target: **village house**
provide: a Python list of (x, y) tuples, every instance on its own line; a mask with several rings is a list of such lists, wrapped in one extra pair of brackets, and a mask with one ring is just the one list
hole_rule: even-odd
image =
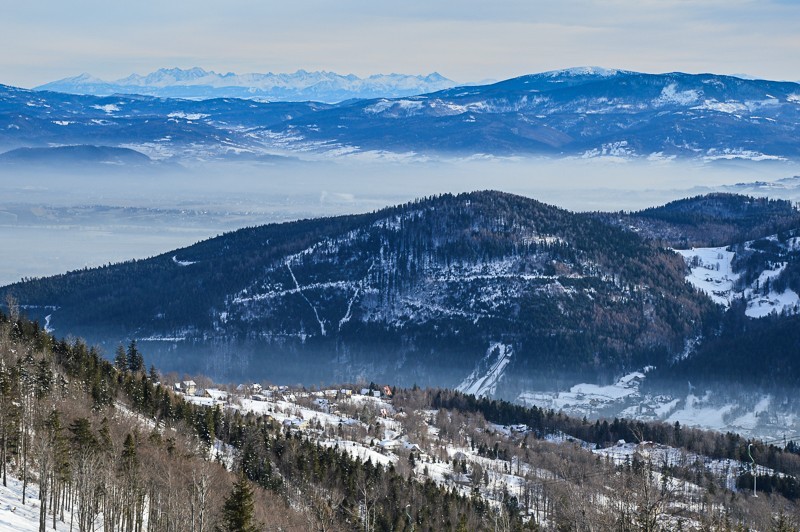
[(228, 393), (222, 390), (214, 388), (206, 389), (204, 395), (213, 399), (216, 401), (225, 402), (228, 397)]
[(181, 391), (187, 395), (194, 396), (197, 390), (197, 384), (192, 380), (188, 380), (181, 383)]

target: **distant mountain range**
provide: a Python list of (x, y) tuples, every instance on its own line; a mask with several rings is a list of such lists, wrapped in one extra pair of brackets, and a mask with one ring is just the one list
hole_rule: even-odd
[(800, 85), (796, 83), (753, 80), (710, 74), (650, 74), (594, 68), (578, 68), (524, 76), (489, 85), (453, 88), (409, 97), (361, 99), (334, 104), (315, 102), (265, 102), (232, 98), (219, 98), (197, 101), (136, 95), (86, 96), (0, 86), (0, 149), (86, 144), (128, 148), (142, 152), (153, 159), (200, 160), (227, 158), (256, 158), (271, 154), (339, 157), (353, 154), (419, 156), (534, 156), (656, 160), (683, 158), (704, 161), (730, 160), (779, 161), (800, 159)]
[(432, 92), (455, 86), (455, 82), (435, 73), (426, 75), (378, 74), (363, 78), (351, 74), (343, 75), (332, 72), (299, 70), (290, 74), (278, 73), (222, 74), (196, 67), (189, 69), (171, 68), (158, 70), (144, 76), (136, 74), (114, 81), (104, 81), (85, 73), (78, 76), (66, 78), (39, 86), (34, 89), (74, 94), (105, 96), (116, 94), (135, 94), (169, 98), (205, 99), (216, 98), (232, 98), (259, 99), (271, 101), (313, 101), (333, 103), (351, 99), (365, 99), (381, 97), (400, 97)]

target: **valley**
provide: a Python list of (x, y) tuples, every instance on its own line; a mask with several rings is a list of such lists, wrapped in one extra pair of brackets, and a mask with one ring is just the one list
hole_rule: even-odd
[[(77, 333), (111, 352), (116, 344), (139, 340), (161, 371), (200, 373), (218, 379), (259, 378), (282, 384), (350, 382), (379, 379), (403, 386), (445, 387), (596, 419), (615, 417), (674, 422), (768, 438), (798, 435), (797, 401), (789, 391), (799, 374), (783, 361), (791, 354), (762, 342), (761, 360), (775, 359), (775, 366), (760, 366), (758, 382), (745, 378), (747, 359), (724, 359), (719, 344), (749, 334), (741, 319), (764, 327), (790, 327), (798, 314), (796, 210), (790, 202), (724, 194), (700, 196), (629, 214), (573, 213), (518, 196), (494, 192), (436, 196), (364, 214), (281, 223), (241, 230), (149, 259), (17, 283), (3, 289), (51, 330)], [(765, 236), (736, 246), (665, 249), (692, 241), (746, 238), (757, 232)], [(108, 213), (146, 220), (163, 212), (133, 210)], [(185, 284), (205, 286), (203, 304)], [(83, 304), (85, 290), (91, 290), (97, 303), (88, 307)], [(696, 372), (690, 368), (698, 364), (725, 370)], [(726, 383), (734, 381), (742, 388), (729, 394)], [(713, 213), (713, 225), (708, 225), (704, 212)], [(79, 219), (83, 211), (64, 210)]]

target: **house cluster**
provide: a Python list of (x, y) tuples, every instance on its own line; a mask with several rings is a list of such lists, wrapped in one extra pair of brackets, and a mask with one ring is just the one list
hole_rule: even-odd
[[(370, 396), (378, 398), (391, 398), (393, 394), (390, 386), (362, 388), (357, 392), (350, 388), (328, 389), (313, 392), (293, 391), (287, 386), (280, 386), (272, 385), (265, 387), (257, 383), (250, 384), (238, 384), (235, 389), (236, 394), (255, 401), (268, 401), (279, 398), (284, 398), (294, 402), (299, 397), (308, 397), (313, 396), (323, 400), (327, 403), (352, 396), (357, 393), (363, 396)], [(174, 391), (187, 396), (200, 397), (211, 399), (215, 402), (227, 402), (229, 398), (229, 393), (223, 390), (212, 388), (205, 389), (200, 387), (192, 380), (186, 380), (174, 384)]]
[(360, 391), (360, 395), (370, 395), (374, 397), (381, 398), (379, 397), (392, 398), (392, 389), (387, 385), (380, 389), (362, 388)]
[(181, 394), (189, 396), (209, 398), (216, 402), (227, 402), (229, 394), (226, 391), (215, 388), (201, 388), (192, 380), (187, 380), (174, 384), (174, 391)]

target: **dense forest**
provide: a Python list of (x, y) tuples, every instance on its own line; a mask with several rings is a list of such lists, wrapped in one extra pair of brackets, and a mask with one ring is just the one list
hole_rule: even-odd
[(664, 205), (630, 213), (597, 213), (598, 217), (610, 223), (626, 227), (633, 227), (643, 235), (676, 248), (705, 247), (723, 246), (761, 238), (800, 226), (800, 212), (791, 201), (726, 193), (713, 193), (677, 200)]
[[(134, 342), (117, 350), (113, 363), (79, 340), (58, 339), (14, 313), (0, 316), (0, 436), (3, 482), (15, 475), (25, 486), (38, 485), (41, 532), (68, 518), (75, 530), (225, 530), (669, 530), (684, 526), (712, 530), (792, 530), (796, 525), (800, 456), (793, 441), (784, 448), (683, 427), (618, 420), (591, 423), (548, 411), (468, 396), (445, 390), (395, 389), (393, 401), (409, 434), (419, 438), (422, 448), (403, 451), (401, 459), (386, 466), (356, 459), (336, 447), (318, 446), (315, 439), (334, 428), (301, 431), (285, 427), (265, 415), (189, 403), (162, 383), (156, 368), (146, 369), (146, 358)], [(645, 439), (712, 456), (742, 459), (749, 443), (756, 443), (758, 462), (774, 472), (757, 479), (762, 498), (747, 497), (748, 475), (741, 475), (741, 493), (730, 492), (723, 479), (704, 471), (701, 464), (659, 465), (639, 458), (619, 464), (598, 459), (575, 445), (547, 441), (552, 434), (563, 434), (602, 447), (617, 439)], [(526, 465), (523, 495), (498, 494), (499, 506), (486, 501), (485, 469), (490, 463), (505, 471)], [(447, 461), (473, 489), (470, 496), (431, 480), (426, 469)], [(698, 486), (702, 493), (684, 501), (687, 492), (654, 479), (667, 476)], [(496, 432), (499, 424), (526, 423), (531, 430), (517, 436)], [(445, 452), (443, 445), (473, 449), (475, 458), (468, 461)], [(376, 428), (374, 415), (363, 409), (356, 414), (371, 423), (358, 430), (365, 439)], [(229, 460), (223, 456), (228, 443), (234, 450)], [(424, 422), (423, 412), (435, 412), (434, 418)], [(30, 496), (23, 487), (21, 504)]]
[(787, 316), (773, 315), (754, 320), (745, 315), (743, 302), (737, 300), (726, 314), (719, 334), (705, 339), (690, 356), (663, 368), (657, 372), (657, 376), (665, 381), (676, 380), (684, 383), (688, 380), (699, 386), (716, 382), (745, 382), (753, 389), (760, 388), (781, 394), (787, 393), (793, 396), (800, 386), (800, 361), (797, 356), (800, 351), (800, 315)]

